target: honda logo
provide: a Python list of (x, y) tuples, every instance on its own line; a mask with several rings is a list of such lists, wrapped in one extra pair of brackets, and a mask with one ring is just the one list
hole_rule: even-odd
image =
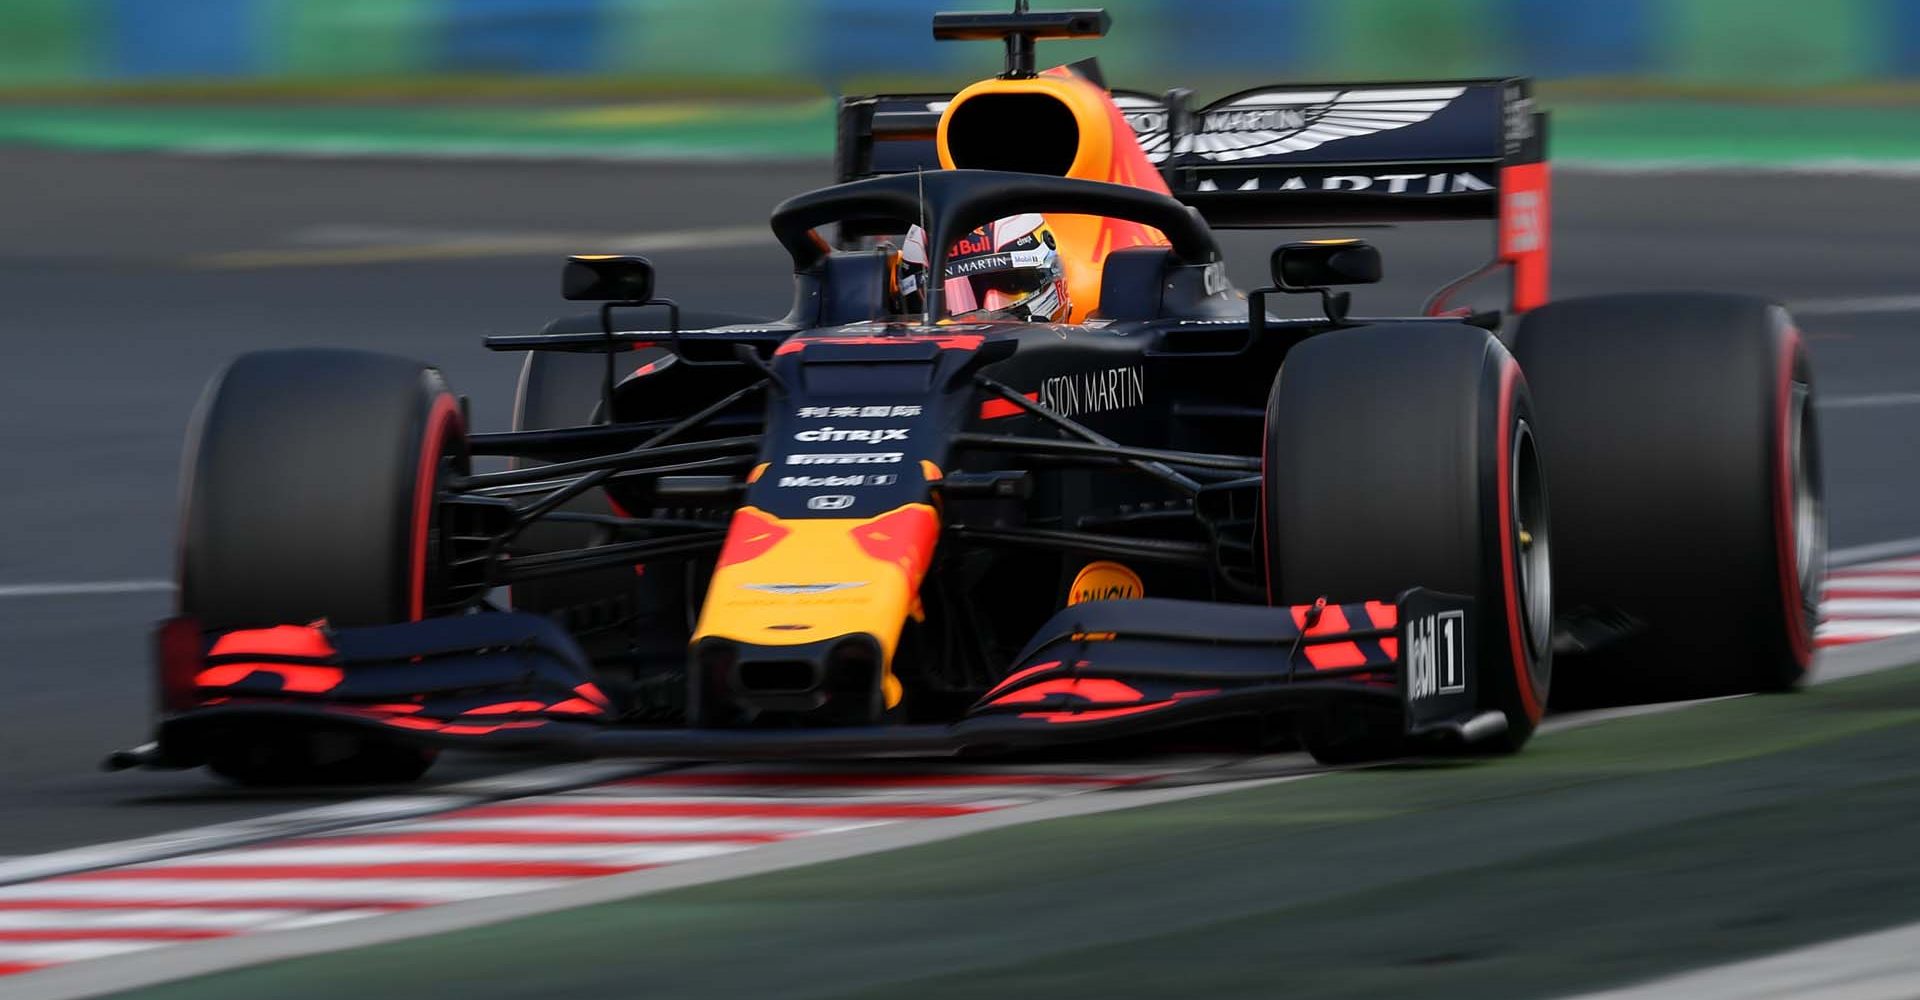
[(820, 495), (809, 498), (807, 505), (808, 509), (820, 511), (835, 511), (847, 509), (855, 504), (855, 497), (851, 495), (837, 494), (835, 495)]

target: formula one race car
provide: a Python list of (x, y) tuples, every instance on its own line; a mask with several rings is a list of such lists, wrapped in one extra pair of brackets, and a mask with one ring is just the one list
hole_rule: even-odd
[[(117, 766), (197, 767), (249, 782), (410, 779), (443, 747), (690, 757), (989, 753), (1163, 733), (1296, 741), (1323, 760), (1357, 760), (1451, 746), (1516, 750), (1541, 720), (1558, 654), (1557, 700), (1617, 701), (1792, 687), (1807, 668), (1824, 552), (1809, 366), (1790, 317), (1776, 304), (1715, 294), (1625, 295), (1548, 303), (1545, 123), (1523, 79), (1260, 89), (1192, 109), (1185, 96), (1110, 93), (1091, 63), (1034, 72), (1034, 39), (1102, 35), (1104, 11), (1026, 12), (937, 15), (935, 37), (1005, 39), (1007, 72), (954, 94), (844, 100), (835, 186), (792, 197), (773, 211), (772, 232), (794, 261), (794, 307), (778, 322), (699, 321), (653, 295), (653, 269), (640, 257), (577, 257), (566, 264), (567, 296), (603, 303), (597, 316), (486, 344), (527, 355), (513, 432), (469, 433), (461, 402), (425, 363), (349, 350), (268, 351), (238, 358), (208, 388), (187, 451), (178, 612), (157, 633), (161, 717), (154, 742), (111, 758)], [(1409, 319), (1358, 318), (1337, 286), (1379, 280), (1379, 252), (1354, 239), (1287, 243), (1272, 253), (1273, 286), (1244, 293), (1229, 286), (1212, 228), (1477, 218), (1498, 220), (1497, 254), (1469, 278), (1507, 276), (1509, 309), (1454, 308), (1462, 279)], [(1063, 312), (1013, 317), (954, 300), (986, 255), (1039, 252), (1038, 243), (966, 245), (1001, 219), (1026, 216), (1059, 263)], [(1322, 316), (1276, 320), (1266, 304), (1283, 293), (1315, 296)], [(643, 303), (670, 319), (661, 330), (623, 328)]]

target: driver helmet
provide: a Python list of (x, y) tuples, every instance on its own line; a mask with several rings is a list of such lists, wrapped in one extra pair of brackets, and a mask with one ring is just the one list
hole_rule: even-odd
[[(1064, 322), (1072, 309), (1054, 234), (1041, 214), (1029, 213), (1007, 217), (974, 229), (950, 247), (944, 269), (945, 306), (949, 319), (1011, 319), (1035, 322)], [(901, 247), (901, 273), (897, 285), (904, 296), (918, 291), (927, 269), (926, 234), (918, 225), (911, 227)]]

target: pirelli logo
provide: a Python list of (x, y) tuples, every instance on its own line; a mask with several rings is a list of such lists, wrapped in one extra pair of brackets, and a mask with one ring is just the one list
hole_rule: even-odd
[(904, 460), (904, 452), (864, 452), (862, 453), (799, 453), (786, 455), (786, 464), (797, 466), (897, 464)]

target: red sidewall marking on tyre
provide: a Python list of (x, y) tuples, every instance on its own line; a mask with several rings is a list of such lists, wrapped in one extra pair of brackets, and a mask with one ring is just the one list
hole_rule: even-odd
[(1502, 361), (1499, 391), (1497, 450), (1499, 464), (1497, 478), (1501, 573), (1512, 659), (1523, 710), (1531, 722), (1538, 723), (1543, 713), (1529, 667), (1520, 611), (1512, 514), (1512, 484), (1513, 410), (1520, 372), (1516, 361), (1509, 356)]
[(1776, 478), (1775, 526), (1778, 571), (1789, 640), (1796, 665), (1803, 671), (1811, 664), (1813, 642), (1804, 615), (1805, 598), (1798, 575), (1795, 496), (1793, 491), (1792, 420), (1792, 389), (1794, 368), (1801, 341), (1800, 332), (1790, 324), (1785, 326), (1781, 342), (1776, 400), (1777, 411), (1775, 452)]
[(425, 617), (425, 587), (428, 561), (427, 544), (436, 489), (437, 471), (449, 427), (459, 426), (459, 412), (456, 400), (449, 394), (442, 394), (436, 398), (427, 418), (418, 464), (413, 507), (409, 590), (410, 620), (419, 621)]

